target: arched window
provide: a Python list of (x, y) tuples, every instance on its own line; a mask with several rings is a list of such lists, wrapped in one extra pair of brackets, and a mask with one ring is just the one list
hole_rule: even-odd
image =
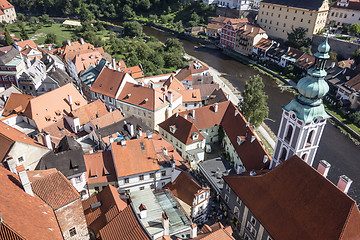
[(236, 205), (234, 208), (234, 215), (236, 218), (240, 218), (239, 217), (240, 212), (238, 207)]
[(289, 125), (285, 139), (285, 141), (286, 139), (289, 143), (293, 132), (293, 128), (292, 125)]
[(285, 160), (287, 155), (287, 151), (285, 147), (284, 149), (283, 147), (281, 155), (280, 160), (284, 161)]
[(313, 140), (314, 130), (312, 130), (309, 134), (308, 136), (306, 145), (309, 146), (311, 145)]

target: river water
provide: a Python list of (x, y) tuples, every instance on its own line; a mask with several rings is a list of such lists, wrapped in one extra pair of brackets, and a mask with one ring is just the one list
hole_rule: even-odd
[[(330, 123), (327, 123), (315, 159), (313, 167), (317, 168), (319, 161), (324, 159), (332, 165), (327, 178), (337, 185), (338, 177), (344, 174), (353, 180), (353, 182), (348, 193), (359, 205), (360, 203), (360, 147), (355, 145), (349, 138), (344, 135)], [(186, 53), (199, 59), (223, 74), (222, 76), (229, 80), (233, 86), (242, 91), (244, 87), (245, 82), (252, 76), (260, 73), (255, 70), (223, 54), (219, 50), (215, 50), (204, 48), (194, 48), (195, 44), (186, 40), (181, 40), (185, 49)], [(276, 135), (280, 124), (282, 111), (282, 107), (289, 103), (295, 97), (292, 93), (285, 91), (282, 92), (274, 80), (264, 75), (259, 74), (262, 76), (265, 86), (265, 92), (268, 94), (269, 118), (264, 121)], [(144, 26), (144, 33), (155, 37), (164, 42), (168, 38), (173, 36), (168, 33)]]

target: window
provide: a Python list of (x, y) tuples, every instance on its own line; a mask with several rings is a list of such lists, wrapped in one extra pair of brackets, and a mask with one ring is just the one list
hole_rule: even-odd
[(301, 19), (300, 22), (303, 22), (303, 19)]
[(32, 86), (29, 86), (29, 89), (32, 90)]
[(143, 186), (138, 189), (143, 190), (144, 190), (144, 186)]
[(155, 187), (154, 183), (153, 185), (152, 183), (150, 186), (151, 189), (154, 189)]
[(238, 207), (236, 205), (234, 208), (234, 214), (238, 219), (239, 217), (240, 212)]
[(282, 149), (282, 153), (280, 159), (281, 161), (282, 159), (282, 161), (286, 159), (287, 154), (287, 150), (284, 148)]
[(293, 128), (290, 124), (288, 127), (287, 134), (285, 138), (285, 141), (286, 139), (289, 143), (292, 136), (293, 130)]
[(286, 27), (286, 23), (285, 22), (283, 26)]
[(155, 173), (150, 173), (150, 178), (155, 178)]
[(255, 226), (256, 222), (256, 220), (252, 215), (250, 222)]
[(225, 198), (225, 202), (228, 203), (229, 202), (229, 198), (225, 193), (225, 197), (223, 198)]
[(18, 162), (20, 163), (24, 162), (24, 160), (23, 156), (22, 156), (18, 158)]
[(295, 22), (296, 18), (296, 17), (294, 17), (293, 19)]
[(124, 183), (129, 183), (129, 178), (124, 178)]
[(309, 25), (311, 22), (311, 20), (308, 20)]
[(94, 187), (95, 191), (99, 192), (99, 187), (95, 187), (95, 189)]
[(313, 140), (314, 130), (312, 130), (309, 134), (308, 136), (306, 145), (309, 146), (311, 145)]
[(226, 184), (226, 189), (230, 194), (231, 189), (229, 185)]
[(239, 197), (238, 198), (237, 196), (236, 201), (239, 205), (241, 205), (241, 201)]
[(76, 231), (75, 227), (74, 227), (69, 230), (70, 236), (71, 237), (76, 235), (77, 234)]
[(274, 240), (269, 236), (268, 235), (267, 240)]
[(166, 170), (162, 170), (164, 171), (161, 171), (161, 176), (166, 176)]
[(287, 16), (285, 16), (285, 19), (287, 19)]
[(144, 175), (140, 175), (139, 178), (139, 180), (144, 180)]
[(82, 179), (81, 181), (81, 176), (77, 176), (79, 177), (75, 177), (75, 182), (77, 183), (81, 183)]
[(164, 182), (161, 183), (163, 187), (165, 184), (165, 182)]

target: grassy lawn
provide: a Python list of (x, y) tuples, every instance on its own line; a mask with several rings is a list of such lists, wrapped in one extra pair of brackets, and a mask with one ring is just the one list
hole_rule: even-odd
[(340, 111), (329, 106), (330, 105), (325, 105), (326, 110), (329, 112), (345, 124), (350, 128), (356, 132), (356, 133), (360, 134), (360, 128), (356, 125), (351, 122), (351, 121), (344, 117), (343, 113)]
[[(62, 26), (63, 25), (59, 23), (55, 23), (50, 26), (51, 25), (45, 25), (34, 33), (31, 29), (27, 24), (25, 24), (25, 28), (27, 31), (29, 38), (39, 45), (43, 44), (45, 43), (46, 35), (50, 33), (52, 33), (56, 35), (56, 41), (58, 45), (62, 45), (63, 42), (67, 40), (73, 40), (77, 39), (77, 37), (75, 33), (75, 29), (69, 29)], [(15, 34), (16, 36), (20, 38), (20, 31), (16, 24), (14, 23), (7, 26), (10, 32)], [(110, 39), (109, 38), (109, 34), (110, 32), (106, 30), (102, 30), (104, 31), (100, 31), (96, 32), (96, 35), (99, 36), (104, 40)]]

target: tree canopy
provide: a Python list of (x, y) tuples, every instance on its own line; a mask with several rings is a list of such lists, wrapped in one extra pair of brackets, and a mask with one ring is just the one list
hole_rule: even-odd
[(301, 27), (297, 27), (299, 28), (292, 29), (292, 32), (288, 33), (288, 38), (287, 45), (291, 47), (293, 47), (299, 49), (302, 47), (303, 47), (307, 48), (311, 43), (311, 39), (305, 36), (308, 31), (309, 30)]
[(7, 27), (5, 27), (5, 32), (4, 30), (5, 34), (5, 41), (7, 46), (12, 45), (13, 43), (12, 37), (11, 37)]
[(349, 29), (350, 34), (354, 35), (355, 36), (359, 34), (360, 34), (360, 27), (359, 23), (355, 23), (351, 25)]
[(242, 91), (243, 101), (239, 105), (240, 110), (246, 119), (253, 125), (257, 127), (263, 122), (266, 117), (268, 117), (269, 109), (266, 101), (268, 97), (263, 90), (264, 84), (260, 75), (256, 75), (250, 78), (250, 80), (245, 83), (245, 88), (243, 92)]

